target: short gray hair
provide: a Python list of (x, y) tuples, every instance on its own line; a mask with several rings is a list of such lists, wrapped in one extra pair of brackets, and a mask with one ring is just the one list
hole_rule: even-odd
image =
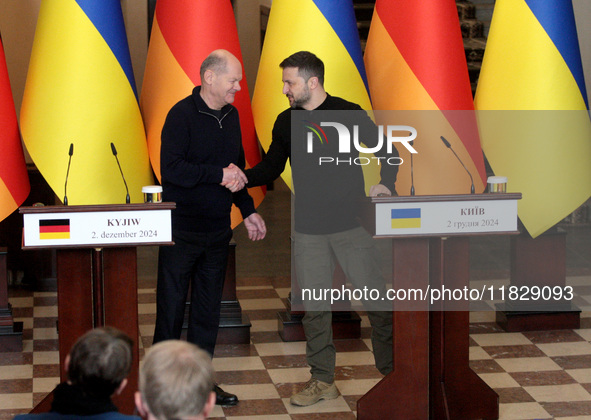
[(227, 70), (227, 63), (228, 61), (226, 56), (220, 52), (216, 50), (208, 55), (202, 63), (200, 69), (200, 77), (202, 81), (207, 70), (210, 70), (217, 74), (224, 74)]
[(195, 345), (182, 340), (167, 340), (156, 344), (149, 349), (144, 359), (139, 376), (139, 389), (144, 403), (151, 414), (160, 420), (175, 419), (180, 419), (201, 414), (214, 386), (214, 373), (210, 357), (207, 353)]

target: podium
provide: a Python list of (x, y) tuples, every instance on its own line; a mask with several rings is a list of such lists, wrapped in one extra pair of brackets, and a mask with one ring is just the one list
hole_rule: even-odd
[[(393, 301), (393, 371), (387, 375), (357, 402), (358, 419), (364, 420), (380, 418), (397, 419), (497, 419), (499, 414), (499, 397), (469, 366), (469, 301), (437, 301), (432, 304), (427, 299)], [(427, 294), (434, 289), (462, 290), (469, 285), (469, 237), (473, 235), (504, 234), (517, 234), (517, 201), (522, 194), (480, 194), (473, 195), (416, 196), (404, 197), (375, 197), (369, 201), (364, 224), (376, 238), (387, 238), (392, 241), (392, 289), (397, 290), (420, 289)]]
[[(175, 203), (149, 204), (21, 207), (20, 212), (23, 216), (23, 249), (55, 249), (57, 261), (58, 327), (60, 370), (61, 382), (67, 379), (64, 362), (72, 346), (79, 337), (92, 328), (108, 325), (122, 330), (134, 340), (132, 369), (128, 377), (128, 383), (122, 394), (112, 399), (122, 413), (132, 414), (134, 410), (133, 394), (137, 389), (139, 358), (139, 337), (137, 303), (137, 247), (151, 245), (172, 245), (171, 220), (171, 210), (175, 208)], [(50, 411), (51, 394), (32, 411), (37, 412)]]

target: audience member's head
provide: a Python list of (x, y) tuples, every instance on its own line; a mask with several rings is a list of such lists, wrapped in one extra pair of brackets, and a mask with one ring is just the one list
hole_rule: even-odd
[(149, 419), (167, 420), (172, 419), (196, 419), (207, 418), (215, 404), (214, 381), (214, 372), (209, 355), (195, 345), (184, 341), (176, 340), (168, 340), (156, 344), (148, 350), (140, 370), (139, 381), (139, 390), (136, 394), (136, 405), (140, 414)]
[(78, 386), (89, 395), (99, 397), (109, 397), (115, 393), (119, 393), (125, 387), (132, 363), (132, 350), (133, 342), (124, 332), (112, 327), (100, 327), (86, 333), (77, 340), (66, 359), (68, 382), (73, 385)]

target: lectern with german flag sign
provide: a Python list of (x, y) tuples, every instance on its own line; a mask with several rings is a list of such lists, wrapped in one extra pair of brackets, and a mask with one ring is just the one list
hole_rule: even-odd
[[(135, 343), (133, 353), (133, 366), (128, 378), (128, 384), (122, 393), (113, 400), (123, 413), (131, 414), (133, 410), (133, 394), (137, 387), (139, 359), (138, 342), (137, 253), (135, 249), (139, 246), (172, 244), (171, 233), (171, 210), (175, 208), (174, 202), (147, 204), (62, 206), (20, 207), (24, 222), (23, 249), (51, 249), (56, 251), (57, 272), (60, 375), (62, 382), (67, 378), (64, 361), (76, 339), (92, 328), (108, 325), (120, 329), (132, 338)], [(48, 411), (48, 405), (52, 398), (51, 394), (33, 411)]]

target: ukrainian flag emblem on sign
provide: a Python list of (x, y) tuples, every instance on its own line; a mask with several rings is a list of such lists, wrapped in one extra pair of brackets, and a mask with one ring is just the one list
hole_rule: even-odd
[(39, 235), (40, 239), (70, 239), (70, 219), (49, 219), (47, 220), (39, 220)]
[(407, 209), (391, 209), (391, 225), (392, 229), (411, 228), (421, 228), (421, 208), (409, 208)]

